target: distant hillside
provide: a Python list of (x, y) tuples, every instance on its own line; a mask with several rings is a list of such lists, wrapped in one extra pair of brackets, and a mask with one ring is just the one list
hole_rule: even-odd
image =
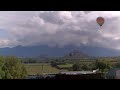
[(66, 55), (73, 56), (98, 56), (102, 57), (103, 56), (107, 57), (111, 56), (109, 57), (116, 56), (120, 56), (120, 50), (115, 50), (107, 48), (98, 47), (82, 46), (81, 46), (76, 49), (80, 51), (79, 52), (77, 51), (73, 51), (77, 48), (73, 46), (66, 46), (61, 48), (57, 47), (40, 46), (18, 46), (16, 47), (10, 48), (8, 47), (4, 48), (0, 48), (0, 55), (12, 55), (22, 57), (37, 57), (41, 58), (46, 57), (62, 57)]
[(65, 58), (84, 58), (88, 57), (88, 55), (76, 49), (76, 50), (71, 51), (71, 52), (66, 55), (65, 54)]

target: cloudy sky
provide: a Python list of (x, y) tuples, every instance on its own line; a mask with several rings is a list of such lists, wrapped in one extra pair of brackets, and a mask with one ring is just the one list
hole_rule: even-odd
[[(19, 45), (25, 46), (40, 45), (47, 45), (52, 47), (55, 46), (63, 47), (69, 45), (73, 45), (77, 46), (84, 45), (90, 46), (101, 47), (116, 49), (120, 49), (120, 12), (118, 11), (0, 11), (0, 48), (5, 47), (13, 47)], [(101, 29), (100, 28), (98, 24), (96, 22), (96, 18), (98, 17), (101, 16), (105, 18), (105, 22)]]

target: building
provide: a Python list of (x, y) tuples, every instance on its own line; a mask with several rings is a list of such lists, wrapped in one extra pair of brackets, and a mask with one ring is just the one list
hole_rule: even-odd
[(77, 75), (88, 74), (92, 74), (97, 72), (89, 71), (70, 71), (68, 72), (60, 72), (60, 74), (73, 75)]
[(64, 72), (60, 72), (60, 74), (73, 75), (77, 75), (80, 74), (78, 75), (85, 74), (94, 74), (98, 72), (100, 70), (98, 69), (90, 71), (72, 71)]
[(103, 79), (103, 77), (101, 73), (97, 73), (98, 70), (94, 70), (96, 71), (72, 71), (66, 72), (62, 72), (58, 74), (57, 73), (55, 78), (57, 79), (68, 80), (74, 79), (73, 80), (75, 79), (77, 80), (84, 79)]
[(120, 68), (113, 68), (109, 70), (105, 77), (107, 79), (120, 79)]

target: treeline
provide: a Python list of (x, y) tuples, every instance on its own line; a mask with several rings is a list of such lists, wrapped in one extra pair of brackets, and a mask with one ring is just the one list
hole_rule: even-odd
[(23, 64), (24, 62), (25, 64), (29, 63), (27, 64), (32, 63), (50, 63), (50, 62), (58, 59), (53, 58), (42, 59), (38, 58), (20, 58)]
[(23, 64), (22, 64), (20, 59), (16, 57), (12, 56), (0, 56), (0, 79), (25, 79), (27, 77), (27, 73), (26, 69)]
[[(73, 62), (73, 66), (69, 68), (66, 68), (70, 71), (77, 71), (88, 70), (92, 70), (99, 69), (100, 72), (107, 72), (109, 69), (114, 68), (120, 68), (120, 60), (118, 59), (117, 58), (116, 63), (113, 64), (110, 59), (104, 58), (100, 58), (102, 59), (97, 59), (90, 62), (90, 63), (78, 61), (77, 62), (75, 61)], [(57, 68), (60, 69), (58, 66), (59, 65), (63, 65), (67, 63), (65, 62), (52, 61), (51, 64), (52, 66)]]
[(50, 57), (46, 58), (21, 58), (23, 63), (51, 63), (51, 61), (60, 62), (67, 62), (65, 63), (69, 62), (67, 63), (73, 63), (78, 61), (85, 62), (90, 62), (100, 59), (108, 59), (112, 62), (114, 63), (118, 61), (116, 60), (120, 60), (120, 57), (89, 57), (79, 58), (75, 59), (77, 58), (73, 58), (59, 57)]
[(74, 71), (81, 70), (90, 70), (99, 69), (100, 72), (107, 72), (109, 69), (114, 68), (120, 68), (120, 60), (118, 59), (115, 64), (111, 64), (113, 63), (108, 59), (98, 59), (90, 63), (79, 63), (79, 62), (74, 64), (72, 68), (73, 68)]

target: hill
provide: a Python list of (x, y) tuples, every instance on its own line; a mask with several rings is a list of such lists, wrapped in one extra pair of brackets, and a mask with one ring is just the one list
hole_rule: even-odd
[(77, 49), (76, 49), (72, 51), (63, 57), (68, 58), (75, 58), (73, 59), (82, 58), (90, 57), (88, 55), (82, 52)]
[[(10, 48), (8, 47), (4, 48), (0, 48), (0, 54), (3, 55), (9, 55), (21, 57), (38, 57), (39, 55), (40, 59), (42, 57), (62, 57), (68, 54), (72, 51), (76, 49), (76, 47), (72, 46), (66, 46), (61, 48), (57, 47), (40, 46), (18, 46), (16, 47)], [(77, 49), (81, 52), (77, 52), (79, 53), (78, 55), (78, 57), (80, 53), (83, 57), (84, 55), (83, 53), (87, 54), (89, 56), (97, 56), (101, 57), (106, 56), (104, 57), (120, 56), (120, 50), (116, 50), (107, 48), (97, 47), (83, 46), (81, 46)], [(76, 51), (74, 52), (75, 56), (77, 56)]]

